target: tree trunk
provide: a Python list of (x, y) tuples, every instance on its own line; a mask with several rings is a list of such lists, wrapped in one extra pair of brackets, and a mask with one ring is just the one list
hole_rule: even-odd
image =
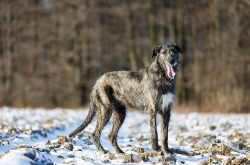
[(126, 32), (128, 45), (128, 49), (130, 64), (130, 68), (132, 71), (136, 71), (137, 69), (137, 65), (135, 56), (134, 39), (133, 34), (132, 21), (132, 17), (130, 9), (130, 0), (126, 0), (126, 19), (125, 17), (126, 21)]
[(157, 44), (156, 30), (155, 19), (155, 9), (154, 0), (150, 0), (149, 18), (149, 31), (150, 43), (150, 47), (151, 47), (150, 51), (154, 50), (153, 49)]
[(195, 93), (195, 98), (196, 104), (197, 106), (201, 106), (201, 102), (200, 79), (199, 70), (200, 72), (199, 61), (198, 48), (197, 43), (198, 45), (197, 34), (196, 22), (195, 11), (195, 6), (194, 1), (190, 3), (191, 13), (191, 30), (192, 46), (192, 50), (194, 58), (194, 72), (195, 78), (194, 76)]
[(12, 72), (12, 59), (13, 51), (12, 34), (12, 24), (13, 20), (12, 5), (13, 1), (11, 0), (7, 0), (7, 10), (8, 14), (7, 21), (7, 49), (5, 65), (6, 65), (5, 79), (4, 81), (5, 85), (5, 98), (4, 102), (8, 105), (10, 105), (12, 104), (11, 95), (12, 90), (11, 89), (11, 85), (13, 77)]
[[(186, 90), (184, 84), (184, 79), (183, 75), (184, 65), (183, 66), (184, 59), (184, 55), (180, 55), (180, 60), (181, 66), (179, 70), (178, 78), (177, 83), (177, 96), (179, 103), (180, 104), (185, 102), (186, 104)], [(183, 17), (184, 17), (182, 9), (179, 9), (177, 12), (177, 43), (183, 50), (183, 31), (184, 21)]]

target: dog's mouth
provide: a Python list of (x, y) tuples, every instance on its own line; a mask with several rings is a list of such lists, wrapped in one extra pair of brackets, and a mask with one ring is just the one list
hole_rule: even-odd
[(176, 74), (176, 72), (173, 66), (174, 65), (168, 65), (167, 68), (167, 74), (169, 78), (174, 79), (174, 78)]

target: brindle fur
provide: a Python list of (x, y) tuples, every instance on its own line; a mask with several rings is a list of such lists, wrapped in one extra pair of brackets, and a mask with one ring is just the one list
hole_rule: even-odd
[[(180, 47), (175, 44), (170, 45), (161, 45), (154, 48), (152, 57), (156, 57), (154, 62), (148, 67), (143, 68), (138, 71), (119, 71), (106, 73), (98, 79), (90, 95), (90, 109), (87, 117), (83, 124), (70, 134), (69, 137), (72, 137), (84, 129), (91, 121), (97, 112), (98, 118), (96, 127), (94, 132), (92, 135), (92, 139), (98, 151), (106, 153), (100, 142), (101, 131), (105, 126), (112, 116), (112, 129), (108, 136), (108, 138), (117, 153), (124, 153), (119, 147), (117, 143), (117, 135), (126, 115), (126, 106), (134, 109), (138, 109), (147, 113), (149, 117), (151, 137), (150, 141), (152, 145), (152, 150), (157, 151), (163, 150), (164, 154), (169, 154), (170, 152), (168, 145), (168, 128), (172, 104), (174, 102), (170, 102), (166, 107), (161, 106), (163, 105), (162, 95), (170, 93), (174, 94), (175, 81), (176, 75), (173, 80), (167, 76), (167, 65), (175, 64), (174, 69), (177, 73), (180, 62), (179, 61), (179, 52), (181, 53)], [(160, 116), (161, 122), (162, 148), (158, 144), (158, 139), (156, 121), (157, 112)]]

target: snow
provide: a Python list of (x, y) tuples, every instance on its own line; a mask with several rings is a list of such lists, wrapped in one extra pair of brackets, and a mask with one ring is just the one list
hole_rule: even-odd
[[(39, 108), (34, 109), (28, 108), (14, 108), (4, 107), (0, 109), (0, 165), (31, 164), (47, 165), (54, 164), (126, 164), (122, 154), (116, 154), (107, 137), (110, 131), (112, 122), (110, 120), (102, 132), (101, 143), (104, 149), (108, 150), (111, 154), (103, 154), (98, 152), (92, 142), (90, 135), (94, 131), (97, 119), (95, 118), (86, 129), (72, 140), (60, 145), (56, 136), (66, 136), (83, 122), (87, 115), (88, 110), (81, 110), (63, 109), (59, 108), (50, 110)], [(169, 147), (175, 150), (174, 156), (176, 160), (175, 164), (196, 164), (203, 160), (208, 160), (213, 152), (207, 149), (216, 140), (218, 146), (222, 144), (232, 149), (231, 154), (235, 155), (236, 159), (244, 158), (249, 149), (250, 139), (250, 129), (249, 114), (222, 114), (200, 113), (189, 113), (186, 114), (176, 113), (173, 109), (169, 129)], [(125, 121), (118, 134), (118, 144), (123, 151), (127, 154), (132, 154), (135, 161), (137, 154), (137, 149), (142, 148), (144, 149), (143, 155), (147, 152), (151, 152), (150, 135), (150, 129), (147, 115), (139, 112), (128, 112)], [(162, 156), (158, 155), (154, 157), (149, 157), (146, 162), (141, 161), (136, 163), (129, 164), (147, 164), (160, 162)], [(158, 125), (157, 129), (160, 142), (161, 138), (160, 121), (156, 120)], [(231, 156), (223, 155), (215, 155), (223, 161), (225, 161)], [(73, 144), (73, 150), (67, 149), (66, 144)], [(239, 142), (249, 148), (238, 148)], [(51, 145), (45, 144), (50, 139)], [(214, 159), (214, 163), (221, 164), (224, 162), (216, 162)], [(110, 159), (112, 153), (115, 158)], [(198, 145), (205, 146), (199, 148)], [(28, 155), (34, 155), (34, 157)]]

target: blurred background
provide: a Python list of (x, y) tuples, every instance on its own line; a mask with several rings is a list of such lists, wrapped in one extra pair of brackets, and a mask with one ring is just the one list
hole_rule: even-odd
[(200, 112), (250, 112), (250, 0), (161, 0), (157, 1), (151, 0), (104, 0), (0, 0), (0, 106), (28, 107), (42, 107), (51, 108), (55, 107), (78, 108), (88, 105), (89, 94), (97, 78), (106, 72), (120, 70), (137, 70), (145, 66), (149, 66), (152, 61), (151, 56), (152, 49), (158, 45), (168, 43), (178, 43), (182, 49), (181, 63), (176, 90), (176, 107), (195, 109)]

